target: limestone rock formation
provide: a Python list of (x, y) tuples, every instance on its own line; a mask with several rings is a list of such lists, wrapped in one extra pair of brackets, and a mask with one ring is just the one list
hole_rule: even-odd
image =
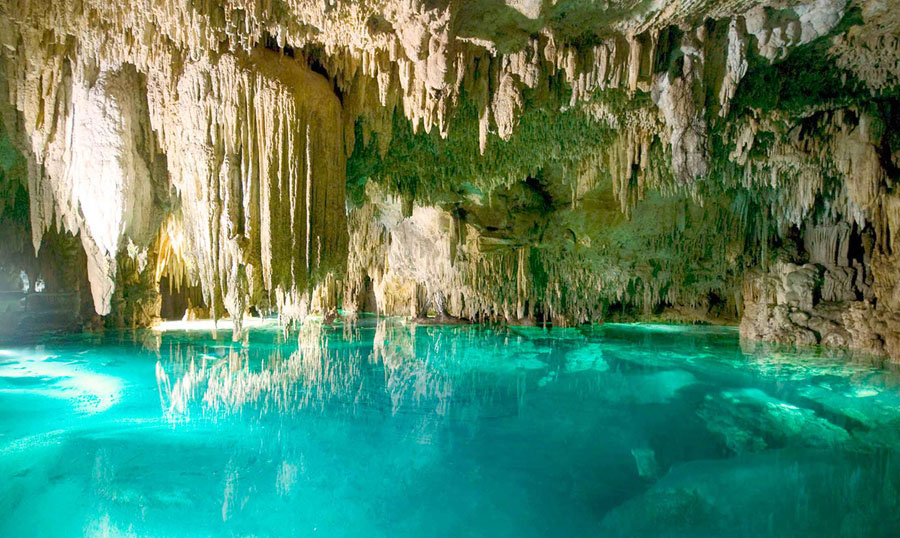
[[(11, 239), (2, 274), (39, 270), (30, 262), (54, 233), (52, 257), (84, 267), (94, 309), (110, 323), (147, 323), (167, 309), (207, 309), (213, 317), (275, 312), (290, 320), (337, 309), (492, 322), (570, 324), (653, 317), (686, 321), (737, 321), (747, 338), (855, 347), (900, 358), (897, 315), (900, 310), (900, 102), (900, 18), (885, 0), (764, 0), (692, 2), (425, 2), (410, 0), (308, 2), (139, 0), (121, 2), (4, 0), (0, 2), (0, 227)], [(55, 247), (77, 236), (81, 253)], [(76, 287), (74, 278), (57, 278), (61, 290)]]

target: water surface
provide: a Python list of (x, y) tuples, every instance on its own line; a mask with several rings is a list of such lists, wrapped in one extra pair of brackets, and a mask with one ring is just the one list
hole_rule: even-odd
[(900, 376), (864, 359), (766, 347), (742, 349), (734, 329), (612, 325), (583, 329), (563, 329), (409, 326), (399, 321), (364, 318), (357, 323), (323, 327), (313, 324), (287, 335), (273, 325), (252, 329), (245, 343), (232, 343), (230, 331), (141, 331), (48, 338), (42, 344), (0, 348), (0, 536), (351, 536), (355, 537), (470, 536), (755, 536), (899, 536), (900, 528)]

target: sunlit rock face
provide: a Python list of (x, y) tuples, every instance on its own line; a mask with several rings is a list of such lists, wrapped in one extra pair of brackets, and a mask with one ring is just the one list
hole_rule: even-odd
[(896, 189), (900, 152), (897, 88), (900, 83), (900, 18), (888, 1), (868, 0), (661, 2), (304, 2), (187, 2), (179, 0), (36, 2), (6, 0), (0, 4), (0, 109), (3, 119), (2, 204), (30, 217), (0, 219), (18, 252), (34, 254), (48, 229), (58, 228), (79, 238), (96, 313), (143, 324), (183, 290), (197, 290), (212, 316), (276, 311), (288, 319), (337, 309), (495, 322), (572, 324), (639, 317), (738, 322), (748, 338), (857, 347), (898, 357), (900, 197)]
[(32, 213), (31, 220), (35, 250), (39, 250), (43, 232), (56, 223), (80, 236), (88, 259), (87, 270), (96, 311), (100, 314), (109, 314), (117, 270), (116, 257), (120, 249), (133, 242), (143, 245), (149, 243), (160, 223), (166, 195), (164, 170), (154, 169), (154, 150), (146, 104), (137, 73), (132, 69), (124, 68), (116, 71), (101, 71), (91, 80), (72, 78), (61, 84), (68, 84), (51, 119), (30, 133), (31, 150), (35, 158), (33, 175), (29, 175)]

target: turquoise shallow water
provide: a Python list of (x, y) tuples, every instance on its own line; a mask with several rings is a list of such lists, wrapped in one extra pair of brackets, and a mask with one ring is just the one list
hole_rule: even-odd
[(386, 536), (625, 536), (899, 536), (900, 528), (900, 376), (863, 361), (769, 348), (741, 349), (734, 329), (607, 325), (590, 329), (557, 330), (406, 326), (397, 321), (364, 318), (352, 326), (316, 327), (285, 335), (273, 327), (253, 328), (245, 344), (232, 344), (229, 331), (131, 332), (101, 336), (53, 337), (39, 344), (0, 347), (0, 536)]

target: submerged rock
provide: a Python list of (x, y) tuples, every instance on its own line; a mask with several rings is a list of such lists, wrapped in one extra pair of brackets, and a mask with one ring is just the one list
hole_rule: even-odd
[[(898, 523), (896, 512), (900, 476), (894, 456), (853, 454), (836, 457), (833, 452), (812, 450), (785, 450), (716, 461), (696, 461), (675, 467), (646, 492), (631, 499), (606, 514), (599, 531), (605, 536), (624, 537), (660, 536), (673, 537), (721, 536), (726, 535), (744, 537), (768, 535), (815, 536), (824, 534), (836, 536), (891, 536)], [(749, 518), (746, 512), (748, 506), (754, 507), (755, 515)]]
[(792, 446), (833, 447), (842, 445), (850, 439), (848, 432), (842, 428), (817, 415), (813, 410), (799, 407), (772, 397), (758, 389), (743, 389), (734, 391), (727, 391), (715, 396), (707, 395), (697, 414), (705, 421), (708, 429), (722, 437), (726, 446), (735, 453), (758, 452), (768, 448), (782, 448)]

